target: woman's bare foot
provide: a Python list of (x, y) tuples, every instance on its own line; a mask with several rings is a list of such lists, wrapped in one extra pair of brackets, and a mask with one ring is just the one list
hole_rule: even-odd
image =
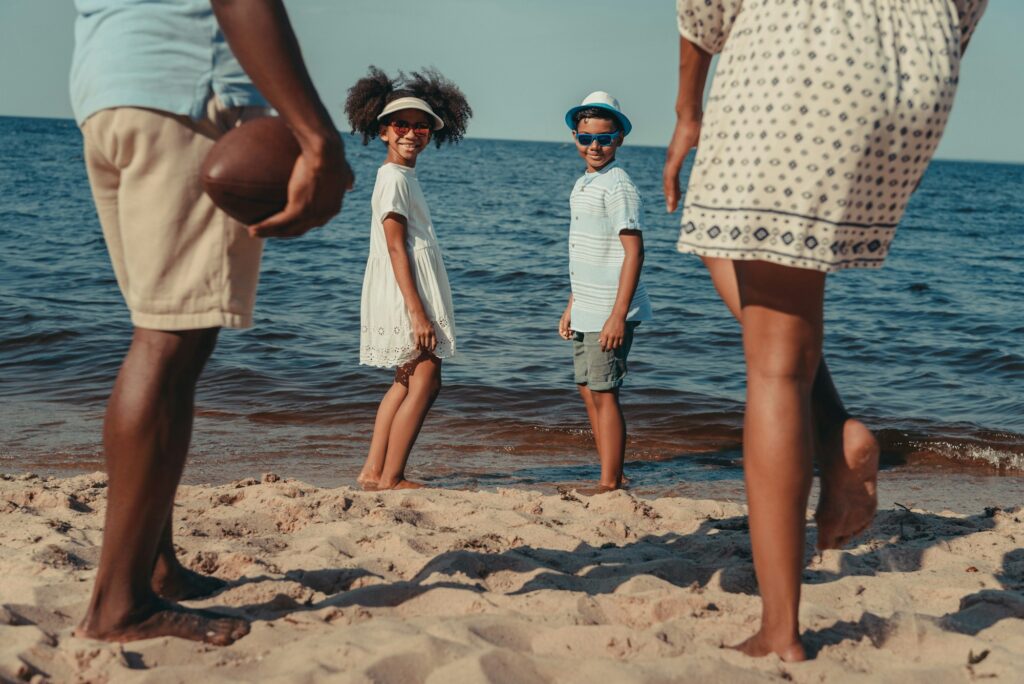
[(858, 420), (850, 418), (845, 421), (842, 426), (821, 442), (819, 464), (821, 479), (821, 491), (815, 515), (818, 528), (818, 550), (840, 548), (870, 525), (877, 507), (877, 477), (880, 449), (878, 441), (867, 427)]
[(151, 585), (154, 592), (161, 597), (175, 601), (203, 598), (216, 593), (226, 587), (228, 583), (220, 578), (201, 574), (184, 567), (176, 560), (170, 564), (158, 563), (154, 569)]
[(807, 659), (806, 653), (802, 644), (798, 638), (794, 639), (790, 638), (773, 643), (760, 630), (755, 635), (740, 643), (729, 648), (739, 651), (750, 657), (763, 657), (774, 653), (785, 662), (799, 662)]
[(407, 480), (403, 478), (398, 480), (393, 483), (386, 483), (382, 481), (378, 484), (377, 490), (393, 490), (416, 489), (425, 488), (427, 485), (417, 482)]
[(169, 602), (158, 600), (150, 606), (122, 620), (114, 627), (102, 628), (90, 621), (89, 616), (75, 631), (75, 636), (113, 642), (124, 642), (168, 636), (203, 642), (219, 646), (227, 646), (249, 633), (250, 626), (247, 620), (222, 616), (206, 611), (187, 609)]

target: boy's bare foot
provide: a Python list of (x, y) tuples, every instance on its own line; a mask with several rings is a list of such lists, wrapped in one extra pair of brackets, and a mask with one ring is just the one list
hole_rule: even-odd
[(158, 562), (154, 570), (151, 585), (154, 592), (161, 597), (175, 601), (203, 598), (216, 593), (226, 587), (228, 583), (218, 577), (203, 575), (182, 566), (176, 559), (170, 566)]
[(740, 643), (729, 648), (739, 651), (750, 657), (763, 657), (773, 653), (786, 662), (799, 662), (807, 659), (806, 652), (798, 637), (796, 640), (788, 639), (772, 644), (762, 631), (758, 631), (755, 635)]
[(393, 490), (416, 489), (425, 488), (427, 485), (417, 482), (407, 480), (403, 478), (391, 484), (381, 481), (378, 485), (377, 490)]
[(238, 618), (225, 617), (206, 611), (187, 609), (167, 601), (157, 600), (153, 605), (123, 620), (116, 627), (104, 628), (89, 624), (89, 616), (75, 631), (75, 636), (113, 642), (124, 642), (168, 636), (203, 642), (224, 647), (248, 634), (250, 627), (248, 621)]
[(819, 464), (821, 476), (821, 491), (815, 515), (818, 528), (817, 549), (822, 550), (842, 547), (870, 525), (877, 507), (877, 478), (880, 448), (877, 440), (868, 428), (858, 420), (850, 418), (827, 439), (822, 440)]

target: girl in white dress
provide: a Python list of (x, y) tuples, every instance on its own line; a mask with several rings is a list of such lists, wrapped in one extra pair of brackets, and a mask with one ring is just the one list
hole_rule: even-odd
[(416, 175), (416, 159), (432, 140), (438, 145), (461, 141), (472, 112), (459, 88), (431, 69), (391, 78), (373, 66), (369, 74), (349, 90), (345, 108), (353, 132), (362, 133), (364, 145), (376, 138), (384, 142), (387, 158), (378, 171), (372, 197), (370, 249), (363, 285), (361, 308), (360, 364), (396, 369), (394, 381), (379, 405), (369, 452), (358, 480), (365, 489), (397, 489), (423, 486), (405, 479), (405, 466), (424, 419), (440, 390), (442, 359), (455, 355), (456, 339), (450, 286), (428, 208)]

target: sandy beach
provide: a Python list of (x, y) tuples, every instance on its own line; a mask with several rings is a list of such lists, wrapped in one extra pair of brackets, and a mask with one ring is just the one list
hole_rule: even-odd
[(84, 611), (98, 558), (105, 499), (105, 476), (94, 474), (62, 479), (13, 474), (0, 480), (0, 680), (47, 682), (593, 682), (757, 681), (908, 682), (1016, 681), (1024, 666), (1024, 510), (989, 507), (968, 515), (897, 508), (880, 512), (872, 529), (852, 548), (815, 556), (809, 539), (802, 621), (812, 660), (795, 666), (770, 658), (753, 661), (723, 647), (754, 631), (759, 612), (743, 507), (734, 503), (679, 498), (639, 499), (626, 492), (587, 496), (571, 491), (551, 495), (512, 489), (478, 492), (435, 490), (378, 493), (320, 488), (269, 474), (220, 486), (182, 486), (175, 511), (176, 541), (184, 564), (232, 582), (220, 595), (190, 604), (252, 619), (252, 634), (226, 649), (171, 638), (112, 645), (75, 638), (72, 629)]

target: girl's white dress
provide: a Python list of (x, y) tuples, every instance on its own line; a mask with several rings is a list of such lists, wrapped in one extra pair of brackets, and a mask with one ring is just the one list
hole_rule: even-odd
[(370, 247), (362, 291), (360, 357), (360, 364), (381, 367), (393, 367), (402, 365), (417, 358), (421, 352), (414, 343), (410, 316), (394, 274), (383, 227), (383, 218), (393, 213), (407, 218), (406, 245), (418, 291), (428, 317), (433, 322), (438, 344), (433, 354), (441, 359), (454, 356), (456, 346), (452, 299), (448, 278), (427, 205), (414, 169), (387, 162), (378, 171), (371, 203), (372, 209)]

